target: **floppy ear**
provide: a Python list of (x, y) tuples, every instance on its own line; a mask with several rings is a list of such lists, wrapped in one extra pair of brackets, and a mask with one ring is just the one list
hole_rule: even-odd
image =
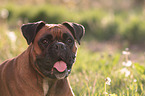
[(28, 45), (32, 42), (33, 42), (34, 39), (37, 33), (45, 24), (45, 22), (43, 21), (38, 21), (40, 22), (33, 23), (23, 24), (21, 28), (23, 35), (25, 38), (28, 44)]
[(71, 32), (76, 40), (78, 41), (78, 42), (80, 46), (80, 41), (83, 36), (85, 32), (85, 30), (84, 26), (81, 25), (76, 23), (66, 22), (61, 23), (68, 28)]

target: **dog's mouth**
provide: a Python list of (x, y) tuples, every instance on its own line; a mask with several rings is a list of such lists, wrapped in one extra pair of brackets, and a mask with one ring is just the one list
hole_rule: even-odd
[(69, 72), (69, 70), (68, 70), (66, 62), (62, 59), (64, 58), (60, 58), (56, 61), (58, 62), (55, 62), (51, 70), (51, 74), (54, 74), (57, 79), (62, 79), (68, 76)]
[(68, 73), (67, 64), (63, 61), (57, 61), (52, 68), (51, 72), (51, 76), (52, 74), (55, 75), (56, 78), (58, 79), (62, 79), (66, 77), (67, 75), (68, 77)]
[(44, 76), (54, 79), (63, 79), (67, 77), (70, 73), (71, 72), (71, 68), (72, 64), (69, 63), (66, 59), (59, 57), (53, 61), (55, 62), (53, 63), (47, 62), (46, 63), (44, 59), (37, 59), (36, 67), (37, 67), (39, 71), (40, 69), (40, 71)]

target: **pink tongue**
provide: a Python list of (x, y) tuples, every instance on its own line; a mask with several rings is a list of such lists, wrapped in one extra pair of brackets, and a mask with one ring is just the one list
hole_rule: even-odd
[(62, 61), (59, 61), (54, 64), (54, 68), (55, 68), (60, 72), (66, 71), (64, 70), (67, 68), (66, 63)]

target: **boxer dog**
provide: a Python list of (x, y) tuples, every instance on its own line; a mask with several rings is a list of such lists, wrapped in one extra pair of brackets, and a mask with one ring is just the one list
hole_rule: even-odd
[(23, 36), (24, 36), (29, 46), (23, 53), (16, 57), (12, 59), (8, 60), (4, 62), (0, 65), (0, 96), (74, 96), (73, 92), (72, 91), (67, 78), (71, 71), (72, 66), (75, 61), (77, 49), (76, 40), (80, 45), (80, 41), (83, 36), (85, 32), (84, 28), (82, 25), (75, 23), (68, 22), (64, 22), (61, 24), (47, 24), (42, 21), (38, 21), (40, 22), (24, 24), (21, 28)]

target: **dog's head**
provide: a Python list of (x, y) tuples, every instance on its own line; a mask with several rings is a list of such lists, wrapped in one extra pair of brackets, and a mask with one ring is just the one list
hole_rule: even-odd
[(24, 36), (27, 41), (28, 44), (32, 46), (32, 52), (34, 60), (34, 66), (37, 70), (40, 73), (47, 77), (54, 79), (62, 79), (68, 76), (71, 71), (72, 66), (75, 61), (77, 48), (76, 44), (76, 40), (80, 45), (80, 41), (85, 32), (84, 28), (82, 25), (74, 23), (68, 22), (64, 22), (61, 24), (45, 24), (45, 22), (41, 21), (40, 22), (24, 24), (21, 28)]

